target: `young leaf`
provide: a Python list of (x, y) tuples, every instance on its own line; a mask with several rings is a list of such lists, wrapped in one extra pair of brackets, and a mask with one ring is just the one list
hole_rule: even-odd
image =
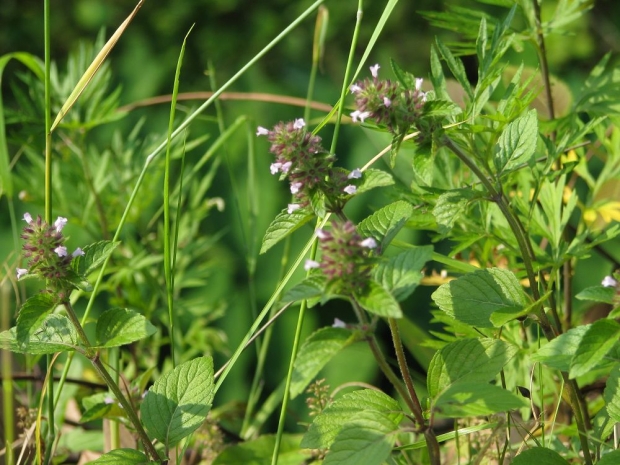
[(513, 312), (518, 313), (525, 307), (526, 303), (524, 295), (518, 280), (512, 272), (504, 269), (490, 268), (470, 273), (440, 286), (431, 296), (440, 309), (459, 321), (482, 328), (490, 328), (494, 327), (489, 317), (496, 311), (501, 310), (505, 313)]
[(618, 341), (620, 334), (620, 324), (614, 320), (608, 319), (603, 319), (595, 322), (589, 327), (583, 336), (571, 361), (569, 375), (571, 379), (582, 375), (593, 369), (604, 357)]
[(433, 209), (433, 216), (435, 217), (438, 227), (439, 234), (447, 234), (452, 228), (457, 219), (464, 213), (471, 200), (482, 194), (469, 188), (461, 188), (448, 191), (440, 195)]
[(378, 241), (381, 245), (382, 251), (387, 246), (405, 224), (407, 220), (413, 213), (413, 208), (407, 201), (397, 201), (382, 208), (363, 220), (358, 226), (358, 232), (364, 237), (372, 237)]
[(26, 344), (30, 335), (39, 329), (41, 324), (57, 305), (57, 299), (48, 293), (39, 293), (32, 296), (26, 300), (20, 309), (17, 319), (16, 333), (18, 341), (22, 344)]
[(403, 301), (410, 295), (417, 286), (423, 277), (422, 270), (427, 261), (431, 259), (433, 247), (429, 245), (416, 247), (405, 251), (391, 258), (386, 262), (382, 262), (375, 268), (374, 275), (374, 279), (381, 284), (381, 286), (392, 294), (397, 301)]
[(370, 190), (377, 187), (383, 187), (393, 185), (394, 181), (392, 175), (382, 170), (374, 169), (369, 169), (363, 172), (361, 183), (357, 188), (356, 194), (359, 194)]
[(498, 142), (497, 150), (494, 157), (494, 163), (498, 173), (500, 174), (517, 166), (528, 161), (535, 152), (538, 135), (537, 116), (535, 110), (531, 110), (525, 114), (521, 116), (507, 125), (500, 136)]
[(71, 263), (72, 268), (78, 276), (87, 276), (94, 271), (109, 257), (120, 242), (101, 241), (85, 246), (83, 250), (84, 256), (75, 256)]
[(152, 437), (160, 441), (168, 449), (193, 432), (203, 423), (210, 409), (214, 394), (214, 381), (213, 362), (211, 357), (205, 356), (183, 363), (170, 372), (159, 378), (149, 390), (140, 408), (141, 416), (145, 427)]
[(306, 278), (301, 282), (285, 292), (281, 299), (282, 302), (294, 302), (313, 298), (322, 295), (325, 290), (327, 280), (324, 275), (316, 274)]
[(595, 463), (598, 465), (617, 465), (620, 461), (620, 450), (616, 450), (605, 453), (600, 460)]
[(134, 311), (121, 308), (113, 308), (104, 312), (97, 321), (96, 330), (96, 338), (98, 347), (115, 347), (127, 344), (147, 337), (155, 333), (157, 330), (145, 317)]
[(369, 285), (362, 294), (356, 294), (356, 298), (359, 304), (367, 311), (376, 315), (388, 318), (402, 318), (402, 312), (398, 303), (390, 293), (374, 280), (370, 280)]
[(564, 459), (560, 454), (550, 449), (542, 447), (533, 447), (533, 448), (525, 450), (515, 457), (511, 465), (529, 465), (533, 464), (556, 465), (569, 465), (569, 462)]
[(620, 422), (620, 364), (616, 364), (611, 371), (607, 380), (604, 392), (604, 397), (606, 405), (606, 410), (610, 418), (616, 423)]
[(294, 363), (293, 371), (290, 390), (291, 398), (295, 398), (304, 391), (309, 384), (324, 366), (338, 353), (344, 348), (348, 346), (356, 340), (356, 334), (349, 330), (342, 328), (325, 327), (320, 329), (308, 337), (301, 347)]
[(266, 252), (277, 243), (312, 219), (314, 216), (311, 210), (307, 208), (302, 208), (289, 214), (287, 209), (282, 210), (271, 223), (266, 232), (263, 241), (260, 252), (261, 255)]
[(616, 292), (615, 288), (611, 287), (604, 287), (600, 285), (592, 286), (584, 289), (575, 296), (577, 299), (582, 300), (600, 302), (611, 304), (613, 304), (613, 302)]
[(17, 331), (15, 327), (0, 333), (0, 347), (7, 350), (20, 353), (26, 353), (34, 355), (49, 354), (75, 350), (79, 346), (77, 334), (71, 322), (65, 316), (52, 314), (48, 316), (34, 332), (24, 340), (19, 340), (16, 336)]
[(451, 386), (445, 391), (435, 400), (434, 407), (436, 414), (443, 416), (460, 418), (465, 417), (487, 415), (519, 408), (527, 407), (528, 403), (526, 399), (495, 385), (473, 382), (469, 383), (458, 383)]
[(104, 454), (97, 459), (89, 462), (89, 464), (100, 465), (147, 465), (159, 463), (151, 461), (148, 458), (143, 452), (133, 449), (122, 448), (124, 449), (116, 449)]
[(330, 447), (342, 429), (347, 425), (354, 424), (361, 412), (377, 413), (385, 415), (397, 426), (404, 416), (399, 405), (395, 400), (383, 393), (375, 390), (365, 389), (346, 394), (332, 403), (316, 417), (302, 440), (301, 448), (326, 449)]
[(517, 348), (503, 341), (494, 339), (466, 339), (453, 342), (444, 347), (435, 354), (428, 369), (427, 382), (429, 397), (434, 398), (447, 388), (456, 383), (466, 383), (473, 382), (486, 383), (492, 380), (501, 370), (517, 353)]
[(533, 362), (540, 362), (552, 368), (562, 371), (568, 371), (570, 367), (571, 361), (585, 333), (587, 332), (591, 325), (589, 324), (575, 327), (567, 331), (546, 344), (530, 357)]
[(440, 53), (446, 62), (453, 75), (465, 91), (472, 101), (474, 97), (473, 92), (469, 83), (463, 63), (460, 59), (454, 56), (447, 46), (446, 46), (436, 37), (436, 44)]
[[(226, 447), (217, 457), (212, 463), (212, 465), (230, 465), (267, 464), (271, 463), (273, 452), (275, 445), (275, 435), (265, 435), (252, 440), (243, 442), (232, 446)], [(279, 465), (296, 465), (310, 461), (310, 451), (300, 450), (299, 446), (302, 436), (298, 435), (283, 434), (279, 445), (278, 462)]]

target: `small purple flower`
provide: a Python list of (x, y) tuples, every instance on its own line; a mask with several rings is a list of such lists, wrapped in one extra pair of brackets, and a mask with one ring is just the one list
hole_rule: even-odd
[(104, 399), (104, 404), (109, 405), (111, 405), (115, 403), (115, 401), (112, 397), (108, 396), (107, 395)]
[(345, 322), (337, 318), (335, 318), (332, 327), (335, 328), (346, 328), (346, 326), (347, 326)]
[(295, 119), (293, 126), (294, 129), (298, 130), (303, 128), (306, 124), (303, 118), (297, 118), (299, 119)]
[(29, 224), (33, 221), (32, 217), (30, 213), (26, 212), (23, 217), (23, 220), (27, 222)]
[(282, 167), (282, 163), (277, 162), (270, 164), (270, 170), (272, 175), (274, 175), (278, 173), (281, 169)]
[(292, 163), (293, 162), (289, 161), (282, 164), (281, 169), (282, 173), (288, 173), (292, 165)]
[(68, 221), (67, 218), (62, 217), (58, 217), (54, 224), (55, 228), (56, 228), (56, 232), (60, 233)]
[(292, 184), (291, 182), (290, 188), (291, 194), (297, 194), (300, 190), (302, 188), (303, 184), (302, 182), (293, 182)]
[(348, 185), (343, 189), (344, 191), (344, 192), (350, 195), (352, 195), (356, 193), (357, 191), (357, 187), (353, 185)]
[(355, 84), (352, 84), (349, 89), (351, 92), (352, 93), (354, 94), (359, 92), (363, 90), (362, 89), (359, 85)]
[(311, 269), (318, 268), (320, 267), (320, 263), (316, 261), (308, 259), (305, 263), (304, 266), (304, 270), (308, 271)]
[(67, 250), (65, 246), (59, 246), (55, 248), (54, 251), (59, 257), (63, 257), (67, 256)]
[(616, 279), (615, 279), (611, 276), (606, 276), (603, 280), (601, 284), (605, 287), (617, 287), (618, 283)]
[(372, 73), (373, 78), (378, 78), (378, 71), (380, 68), (379, 64), (375, 64), (375, 65), (370, 67), (371, 75)]
[(256, 134), (258, 136), (269, 135), (269, 130), (261, 126), (258, 126)]
[(360, 169), (358, 168), (356, 168), (348, 174), (347, 179), (358, 179), (362, 177), (362, 173)]
[(291, 214), (297, 210), (301, 208), (302, 207), (298, 204), (288, 204), (288, 206), (287, 210), (288, 214)]
[(369, 237), (360, 242), (360, 244), (361, 246), (366, 248), (373, 249), (377, 247), (377, 244), (375, 239), (371, 237)]
[(391, 101), (387, 96), (383, 98), (384, 105), (387, 107), (390, 107), (392, 102)]
[(423, 82), (423, 78), (416, 78), (415, 83), (415, 88), (417, 91), (421, 91), (421, 89)]
[(366, 111), (362, 112), (363, 111), (356, 110), (350, 114), (351, 118), (352, 118), (353, 122), (358, 122), (358, 120), (362, 123), (364, 123), (365, 119), (370, 116), (370, 112)]
[(17, 279), (19, 280), (20, 278), (28, 273), (28, 270), (26, 269), (21, 268), (17, 268)]
[(85, 253), (82, 249), (78, 247), (72, 254), (72, 257), (80, 256), (84, 256), (85, 254)]
[(315, 232), (316, 235), (318, 239), (324, 240), (329, 237), (328, 233), (327, 233), (322, 229), (317, 229)]

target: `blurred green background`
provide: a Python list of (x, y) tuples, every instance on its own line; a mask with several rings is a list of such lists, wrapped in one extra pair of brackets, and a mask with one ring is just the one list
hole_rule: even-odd
[[(113, 86), (121, 86), (120, 103), (125, 106), (148, 98), (171, 93), (174, 72), (183, 38), (194, 23), (195, 27), (188, 38), (179, 92), (203, 92), (212, 90), (206, 70), (211, 62), (217, 82), (221, 85), (313, 2), (309, 1), (271, 0), (256, 1), (242, 0), (146, 1), (109, 58)], [(208, 285), (186, 292), (187, 300), (200, 300), (220, 316), (209, 323), (222, 330), (205, 343), (193, 314), (182, 315), (181, 331), (216, 349), (216, 367), (221, 365), (253, 322), (248, 287), (247, 256), (248, 236), (259, 243), (268, 225), (289, 199), (287, 187), (268, 174), (271, 161), (266, 140), (256, 142), (257, 197), (253, 199), (260, 209), (254, 230), (247, 231), (247, 137), (241, 132), (218, 155), (224, 158), (207, 197), (223, 199), (223, 211), (211, 210), (206, 221), (200, 223), (200, 233), (215, 240), (204, 261), (210, 268)], [(436, 34), (447, 42), (459, 42), (459, 34), (432, 27), (419, 11), (442, 11), (449, 5), (473, 7), (498, 17), (505, 17), (506, 7), (469, 1), (400, 0), (366, 65), (382, 64), (382, 75), (391, 77), (388, 60), (392, 58), (405, 70), (426, 78), (429, 68), (429, 50)], [(620, 1), (597, 1), (590, 12), (569, 26), (566, 34), (550, 37), (547, 43), (551, 71), (575, 89), (604, 53), (620, 51)], [(258, 92), (305, 98), (310, 71), (315, 18), (314, 14), (281, 42), (229, 90), (240, 92)], [(135, 2), (112, 0), (59, 0), (51, 2), (52, 57), (61, 68), (81, 41), (93, 42), (103, 27), (107, 38), (134, 8)], [(338, 99), (358, 6), (357, 0), (325, 1), (329, 16), (325, 53), (313, 98), (329, 105)], [(3, 0), (0, 9), (0, 55), (20, 50), (43, 56), (43, 8), (41, 0)], [(165, 134), (170, 105), (162, 104), (135, 109), (122, 119), (94, 130), (90, 143), (107, 148), (114, 130), (127, 135), (142, 118), (145, 122), (138, 133), (145, 138), (154, 133)], [(296, 310), (289, 310), (276, 324), (266, 372), (265, 393), (271, 392), (285, 376), (297, 315)], [(222, 102), (224, 118), (230, 124), (240, 115), (248, 115), (252, 126), (270, 127), (279, 121), (302, 116), (303, 108), (241, 100)], [(352, 169), (363, 164), (389, 142), (386, 138), (344, 126), (336, 152), (340, 164)], [(332, 386), (351, 380), (380, 382), (370, 356), (364, 348), (356, 345), (330, 364), (325, 374)], [(281, 245), (258, 258), (256, 281), (258, 309), (266, 302), (278, 282)], [(215, 401), (245, 400), (253, 372), (255, 351), (251, 348), (234, 370)], [(332, 324), (334, 317), (352, 322), (353, 314), (338, 302), (310, 310), (305, 326), (306, 335), (319, 326)], [(355, 59), (359, 59), (387, 1), (364, 1), (364, 17)], [(428, 329), (430, 288), (420, 287), (405, 305), (406, 314), (423, 327)], [(0, 199), (0, 258), (5, 264), (13, 249), (6, 198)], [(358, 220), (387, 201), (375, 193), (355, 200), (349, 207), (349, 215)], [(18, 116), (20, 111), (10, 89), (16, 74), (25, 68), (13, 62), (3, 74), (2, 91), (6, 105)], [(190, 138), (219, 133), (212, 108), (190, 128)], [(511, 53), (515, 64), (537, 65), (537, 56), (527, 43), (522, 54)], [(291, 248), (293, 257), (313, 231), (310, 225), (295, 235)], [(36, 200), (17, 203), (18, 212), (43, 213), (42, 204)], [(473, 81), (477, 64), (472, 57), (463, 58)], [(409, 240), (422, 244), (429, 240), (424, 234), (409, 233)], [(557, 2), (542, 1), (543, 15), (550, 15)], [(329, 148), (331, 127), (320, 133)], [(197, 106), (198, 102), (182, 102), (179, 111)], [(42, 185), (42, 180), (30, 180), (33, 191)], [(147, 151), (137, 154), (136, 164), (142, 163)], [(143, 187), (161, 191), (161, 183)], [(318, 121), (324, 114), (313, 112), (313, 117)], [(82, 234), (76, 227), (74, 237)]]

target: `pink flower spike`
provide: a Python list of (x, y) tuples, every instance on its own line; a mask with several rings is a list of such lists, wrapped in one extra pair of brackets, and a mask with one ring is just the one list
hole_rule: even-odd
[(284, 173), (288, 173), (292, 165), (292, 162), (290, 161), (283, 163), (281, 167), (281, 171)]
[(67, 218), (62, 217), (58, 217), (54, 224), (55, 228), (56, 228), (56, 232), (61, 232), (64, 227), (67, 223)]
[(303, 118), (299, 118), (294, 121), (293, 127), (298, 130), (303, 128), (306, 124)]
[(618, 283), (612, 276), (606, 276), (603, 280), (601, 284), (605, 287), (615, 287), (619, 284)]
[(256, 134), (258, 136), (269, 135), (269, 130), (261, 126), (258, 126)]
[(391, 101), (388, 97), (384, 97), (383, 100), (385, 107), (390, 107), (392, 102)]
[(271, 174), (274, 175), (278, 173), (281, 169), (282, 165), (282, 163), (277, 162), (271, 164), (270, 167)]
[(324, 240), (328, 237), (328, 234), (322, 229), (317, 229), (315, 232), (316, 235), (319, 239)]
[(288, 204), (288, 208), (287, 210), (288, 214), (291, 214), (297, 210), (301, 208), (299, 204)]
[(67, 250), (65, 246), (58, 246), (58, 247), (54, 249), (54, 251), (59, 257), (63, 257), (67, 256)]
[(355, 84), (352, 84), (349, 89), (351, 93), (355, 94), (356, 93), (360, 92), (362, 89), (359, 85)]
[(415, 83), (415, 89), (418, 91), (420, 91), (423, 83), (423, 78), (416, 78)]
[(28, 270), (26, 269), (21, 268), (17, 268), (17, 279), (19, 280), (20, 278), (28, 273)]
[(344, 191), (344, 192), (350, 195), (352, 195), (356, 193), (357, 191), (357, 187), (353, 185), (348, 185), (343, 189)]
[(313, 260), (307, 259), (304, 265), (304, 270), (307, 271), (314, 268), (319, 268), (320, 266), (319, 262)]
[(335, 318), (332, 327), (335, 328), (346, 328), (346, 323), (343, 321), (337, 318)]
[(348, 174), (347, 178), (350, 179), (358, 179), (362, 177), (362, 173), (360, 169), (358, 168), (356, 168)]
[(295, 194), (298, 193), (303, 185), (303, 183), (301, 182), (293, 182), (292, 184), (291, 182), (290, 188), (291, 194)]
[(373, 249), (377, 247), (377, 244), (375, 239), (371, 237), (369, 237), (360, 242), (360, 244), (361, 246), (366, 248)]
[(78, 247), (72, 254), (72, 257), (80, 256), (84, 256), (85, 254), (85, 253), (82, 249)]
[(379, 64), (375, 64), (375, 65), (370, 67), (371, 75), (372, 73), (373, 78), (378, 78), (378, 71), (380, 68)]
[(32, 221), (32, 217), (30, 213), (26, 212), (23, 217), (23, 220), (27, 222), (29, 225)]

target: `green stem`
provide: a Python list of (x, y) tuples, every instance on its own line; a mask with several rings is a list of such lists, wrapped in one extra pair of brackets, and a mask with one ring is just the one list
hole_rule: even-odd
[[(5, 464), (11, 464), (15, 463), (15, 457), (13, 447), (13, 443), (15, 436), (14, 411), (15, 413), (13, 382), (13, 371), (12, 355), (10, 351), (6, 350), (1, 350), (2, 393), (3, 395), (3, 417), (4, 429), (5, 451)], [(0, 285), (0, 297), (3, 309), (10, 309), (10, 286), (7, 281), (3, 281)], [(11, 314), (8, 310), (0, 312), (0, 331), (8, 330), (11, 326), (10, 322)]]

